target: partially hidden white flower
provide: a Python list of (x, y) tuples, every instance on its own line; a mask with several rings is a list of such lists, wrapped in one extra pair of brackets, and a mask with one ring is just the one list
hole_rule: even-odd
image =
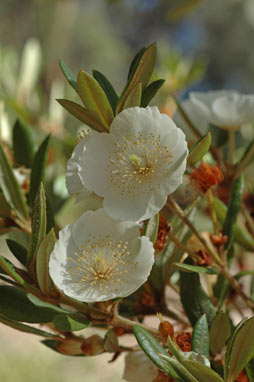
[(87, 302), (106, 301), (118, 297), (125, 297), (131, 294), (144, 284), (151, 270), (154, 260), (154, 252), (153, 245), (147, 237), (140, 237), (140, 232), (139, 227), (136, 223), (124, 221), (116, 221), (107, 215), (102, 208), (94, 212), (88, 211), (81, 216), (74, 224), (68, 225), (59, 232), (59, 239), (56, 243), (53, 251), (50, 256), (49, 267), (50, 276), (57, 287), (66, 295), (80, 301)]
[(222, 91), (198, 92), (191, 92), (189, 96), (191, 102), (207, 120), (209, 122), (217, 126), (226, 128), (228, 127), (237, 128), (254, 120), (254, 95), (245, 95), (232, 90), (220, 90)]
[(144, 352), (140, 351), (132, 352), (128, 353), (125, 359), (125, 367), (124, 372), (123, 379), (130, 382), (139, 382), (143, 381), (148, 382), (153, 382), (158, 374), (158, 369), (152, 361), (146, 356)]
[(188, 153), (187, 145), (184, 134), (167, 115), (160, 113), (157, 107), (149, 107), (145, 108), (133, 107), (119, 113), (111, 124), (110, 133), (101, 133), (93, 134), (85, 144), (85, 150), (81, 155), (80, 166), (78, 174), (83, 185), (89, 190), (104, 198), (103, 206), (108, 215), (116, 219), (123, 220), (138, 221), (147, 219), (155, 215), (164, 205), (168, 195), (175, 191), (182, 181), (182, 177), (186, 167), (186, 157)]
[[(198, 128), (202, 135), (207, 133), (209, 126), (208, 122), (204, 115), (201, 113), (197, 107), (195, 107), (189, 99), (184, 100), (180, 103), (182, 107), (185, 112), (194, 126)], [(177, 126), (178, 126), (182, 129), (188, 140), (197, 140), (197, 136), (193, 133), (188, 125), (180, 113), (178, 109), (177, 109), (173, 117), (173, 119)]]

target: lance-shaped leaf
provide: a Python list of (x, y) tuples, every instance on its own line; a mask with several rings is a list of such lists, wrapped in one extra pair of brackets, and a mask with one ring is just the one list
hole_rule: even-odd
[(224, 223), (223, 224), (223, 228), (222, 230), (224, 235), (226, 235), (228, 239), (225, 245), (225, 249), (229, 250), (233, 242), (235, 230), (235, 226), (238, 213), (239, 212), (241, 203), (244, 185), (243, 182), (243, 177), (241, 174), (236, 180), (233, 184), (230, 192), (230, 196), (228, 208)]
[[(254, 240), (246, 230), (237, 223), (235, 223), (235, 227), (234, 232), (235, 232), (234, 237), (236, 242), (240, 245), (246, 249), (250, 251), (254, 251)], [(219, 199), (215, 197), (214, 198), (214, 206), (216, 214), (221, 224), (223, 224), (228, 210), (226, 205)]]
[(40, 186), (41, 182), (43, 182), (44, 178), (45, 171), (47, 163), (48, 153), (50, 141), (50, 136), (49, 134), (41, 144), (35, 155), (32, 168), (30, 182), (30, 186), (29, 201), (31, 206), (33, 206), (34, 200)]
[(254, 353), (254, 340), (253, 342), (254, 334), (254, 317), (247, 319), (243, 319), (237, 326), (228, 344), (225, 357), (224, 374), (225, 382), (233, 382), (239, 373), (248, 363), (253, 357)]
[(65, 77), (68, 82), (74, 89), (75, 91), (77, 88), (77, 82), (75, 77), (72, 72), (69, 68), (64, 62), (62, 59), (59, 59), (59, 65)]
[(210, 330), (210, 348), (211, 352), (215, 355), (220, 351), (221, 351), (227, 340), (230, 337), (231, 333), (231, 326), (230, 321), (228, 315), (222, 312), (219, 312), (214, 318), (211, 325)]
[(131, 74), (129, 75), (129, 79), (119, 99), (116, 111), (118, 113), (123, 110), (125, 102), (133, 88), (140, 82), (141, 82), (143, 90), (145, 88), (150, 78), (153, 71), (156, 59), (156, 44), (152, 44), (140, 54), (132, 65)]
[(93, 70), (93, 76), (97, 81), (105, 93), (109, 101), (112, 108), (113, 112), (115, 111), (118, 99), (118, 96), (114, 89), (112, 85), (106, 77), (100, 72), (96, 70)]
[(143, 90), (142, 95), (141, 102), (141, 106), (144, 107), (148, 106), (150, 102), (153, 98), (164, 83), (165, 81), (164, 79), (160, 79), (155, 81), (150, 84)]
[[(198, 273), (192, 273), (180, 272), (180, 295), (182, 304), (187, 315), (193, 327), (194, 327), (200, 316), (201, 316), (205, 313), (210, 327), (210, 325), (216, 313), (216, 311), (209, 297), (206, 293), (201, 285)], [(192, 265), (192, 260), (188, 258), (185, 261), (185, 263)]]
[(205, 136), (201, 137), (191, 148), (187, 159), (187, 163), (189, 166), (193, 166), (202, 159), (204, 155), (208, 152), (211, 144), (211, 135), (209, 131)]
[(9, 249), (12, 253), (20, 262), (22, 264), (25, 266), (26, 266), (27, 262), (27, 249), (17, 242), (11, 239), (6, 239), (6, 242)]
[(194, 327), (192, 338), (191, 347), (192, 351), (205, 356), (205, 357), (209, 359), (209, 333), (208, 324), (205, 313), (204, 315), (203, 315), (199, 318)]
[(142, 47), (135, 55), (132, 61), (131, 62), (128, 73), (127, 79), (129, 82), (132, 78), (142, 57), (145, 52), (147, 48), (146, 47)]
[(174, 268), (183, 272), (189, 273), (194, 272), (199, 273), (216, 274), (218, 273), (218, 270), (210, 268), (200, 266), (196, 266), (187, 264), (179, 263), (174, 263)]
[(29, 289), (33, 289), (30, 284), (29, 284), (18, 274), (14, 265), (7, 259), (2, 256), (0, 256), (0, 268), (8, 275), (19, 284)]
[(159, 221), (159, 213), (158, 213), (145, 222), (142, 233), (142, 236), (146, 236), (150, 238), (148, 239), (154, 244), (156, 241), (158, 233)]
[(36, 271), (37, 281), (41, 290), (42, 294), (46, 296), (49, 295), (51, 287), (52, 287), (52, 281), (49, 274), (49, 265), (48, 267), (50, 255), (53, 250), (56, 240), (55, 234), (53, 228), (44, 238), (39, 246), (36, 258)]
[(69, 100), (63, 99), (57, 99), (58, 103), (64, 107), (67, 111), (83, 123), (87, 125), (95, 130), (99, 132), (104, 132), (108, 130), (108, 128), (105, 128), (100, 122), (98, 118), (95, 114), (90, 112), (86, 109), (80, 105), (76, 103)]
[(4, 197), (7, 202), (13, 209), (17, 214), (20, 218), (27, 219), (28, 217), (28, 211), (24, 195), (21, 189), (15, 176), (11, 166), (0, 143), (0, 186), (3, 192)]
[(167, 352), (153, 336), (139, 325), (133, 325), (133, 331), (138, 343), (143, 350), (146, 354), (152, 361), (155, 365), (167, 374), (177, 379), (177, 380), (181, 379), (172, 366), (165, 361), (162, 356), (163, 354), (167, 358), (169, 358), (169, 354)]
[(77, 84), (77, 90), (80, 97), (87, 110), (97, 116), (103, 126), (109, 129), (110, 125), (114, 118), (114, 115), (110, 104), (106, 95), (102, 89), (99, 84), (94, 78), (84, 71), (81, 70), (78, 75)]
[(61, 314), (67, 314), (71, 313), (69, 311), (58, 306), (50, 303), (46, 301), (42, 300), (34, 295), (30, 293), (28, 293), (27, 296), (28, 300), (34, 305), (37, 307), (41, 308), (45, 308), (47, 310), (53, 311), (54, 313)]
[(131, 91), (125, 101), (123, 107), (123, 109), (125, 109), (138, 106), (139, 108), (141, 104), (141, 102), (142, 86), (140, 81)]
[(223, 382), (223, 379), (213, 370), (207, 366), (198, 362), (190, 360), (184, 360), (183, 359), (182, 364), (198, 381), (199, 382)]
[(15, 287), (3, 285), (0, 288), (0, 314), (9, 319), (17, 321), (32, 323), (41, 323), (52, 322), (53, 317), (56, 313), (52, 310), (39, 308), (32, 304), (27, 297), (27, 293), (22, 290)]
[(21, 323), (14, 320), (9, 319), (0, 314), (0, 322), (17, 330), (31, 334), (38, 335), (44, 337), (51, 337), (49, 338), (59, 337), (51, 333), (49, 333), (43, 330)]
[(78, 331), (88, 327), (90, 325), (90, 321), (89, 321), (85, 319), (80, 316), (74, 314), (70, 314), (68, 315), (56, 315), (53, 319), (53, 324), (56, 329), (59, 330), (67, 332)]
[(47, 220), (46, 205), (46, 201), (44, 189), (42, 183), (41, 183), (35, 199), (32, 217), (32, 231), (28, 253), (27, 258), (27, 265), (34, 264), (38, 249), (42, 241), (46, 234)]
[(32, 166), (34, 155), (35, 149), (34, 151), (35, 145), (31, 131), (23, 124), (18, 120), (17, 120), (14, 126), (13, 131), (13, 148), (15, 160), (18, 164), (26, 166), (27, 168), (31, 168)]

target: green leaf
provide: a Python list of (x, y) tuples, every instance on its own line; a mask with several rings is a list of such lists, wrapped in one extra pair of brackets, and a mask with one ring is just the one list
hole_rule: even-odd
[(247, 375), (248, 375), (249, 382), (254, 382), (254, 358), (252, 358), (248, 363), (246, 366)]
[(173, 377), (178, 379), (179, 377), (178, 375), (172, 367), (173, 366), (167, 365), (165, 361), (161, 356), (162, 355), (166, 356), (168, 359), (169, 355), (167, 352), (153, 336), (139, 325), (133, 325), (133, 331), (138, 343), (143, 350), (156, 366), (166, 373)]
[(159, 213), (158, 213), (145, 222), (142, 233), (142, 236), (147, 236), (149, 239), (153, 244), (156, 242), (158, 233), (159, 221)]
[(140, 81), (130, 92), (123, 105), (123, 109), (125, 109), (137, 106), (140, 107), (141, 103), (142, 86)]
[(198, 362), (189, 360), (184, 360), (183, 359), (182, 364), (198, 381), (199, 382), (223, 382), (223, 379), (213, 370), (207, 366)]
[[(216, 311), (210, 299), (206, 293), (201, 285), (198, 273), (192, 273), (180, 272), (180, 293), (181, 301), (185, 311), (193, 327), (194, 327), (197, 321), (201, 315), (206, 314), (209, 327), (216, 313)], [(188, 258), (185, 260), (185, 264), (192, 265), (192, 260)]]
[(203, 157), (209, 150), (211, 143), (211, 135), (209, 131), (208, 133), (200, 138), (191, 148), (187, 159), (187, 163), (189, 166), (193, 166), (200, 161)]
[(57, 99), (57, 102), (62, 106), (71, 114), (79, 120), (90, 127), (99, 132), (104, 132), (108, 130), (108, 128), (105, 128), (100, 122), (96, 114), (90, 112), (86, 109), (84, 108), (80, 105), (74, 102), (64, 99)]
[[(235, 223), (235, 227), (234, 232), (235, 232), (234, 237), (236, 242), (240, 245), (246, 249), (250, 251), (254, 251), (254, 241), (253, 239), (247, 231), (237, 223)], [(216, 214), (221, 224), (223, 224), (228, 210), (226, 205), (219, 199), (215, 197), (214, 198), (214, 206)]]
[(241, 204), (244, 185), (243, 181), (243, 177), (241, 174), (236, 180), (231, 187), (230, 196), (227, 213), (223, 224), (223, 228), (222, 230), (223, 234), (227, 236), (228, 239), (225, 245), (225, 249), (229, 250), (233, 242), (235, 227), (237, 216), (240, 209)]
[(157, 80), (148, 85), (143, 91), (141, 101), (141, 106), (144, 107), (148, 106), (150, 102), (153, 98), (164, 83), (165, 81), (164, 79), (160, 79), (158, 80)]
[(192, 338), (191, 347), (192, 351), (205, 356), (205, 357), (209, 359), (209, 333), (208, 324), (205, 313), (204, 315), (203, 315), (199, 318), (194, 327)]
[(110, 104), (106, 95), (102, 89), (99, 84), (94, 78), (84, 71), (81, 70), (78, 75), (77, 84), (77, 89), (81, 99), (87, 110), (95, 115), (99, 118), (100, 122), (105, 128), (109, 129), (110, 125), (114, 118), (114, 115)]
[(47, 196), (48, 195), (44, 195), (46, 196), (46, 211), (47, 219), (46, 217), (47, 222), (47, 226), (46, 233), (48, 233), (53, 229), (54, 231), (55, 226), (55, 222), (53, 210), (50, 202)]
[(11, 239), (6, 239), (6, 242), (9, 249), (12, 253), (20, 262), (22, 264), (25, 266), (26, 266), (27, 260), (27, 249), (17, 242)]
[(42, 309), (37, 307), (32, 304), (27, 297), (27, 293), (22, 290), (15, 287), (3, 285), (0, 288), (0, 314), (1, 314), (8, 319), (24, 322), (33, 323), (42, 323), (51, 322), (56, 312), (46, 309)]
[(30, 302), (37, 307), (47, 309), (49, 312), (49, 310), (55, 314), (56, 314), (55, 312), (64, 314), (68, 314), (70, 313), (69, 311), (58, 306), (50, 303), (46, 301), (44, 301), (40, 299), (34, 295), (30, 293), (26, 295), (28, 296), (27, 297)]
[(79, 316), (74, 314), (69, 314), (71, 315), (56, 315), (53, 319), (53, 324), (56, 329), (59, 330), (67, 332), (78, 331), (88, 327), (90, 325), (90, 321), (87, 320)]
[(48, 153), (51, 135), (48, 135), (41, 144), (36, 153), (34, 159), (31, 174), (30, 182), (30, 186), (29, 201), (32, 207), (37, 193), (39, 189), (41, 182), (43, 182), (44, 178), (45, 171), (47, 163)]
[(42, 241), (46, 234), (47, 221), (46, 206), (46, 200), (44, 190), (42, 183), (41, 183), (36, 196), (34, 203), (32, 218), (32, 231), (28, 253), (27, 258), (27, 264), (34, 264), (38, 249)]
[(17, 273), (14, 265), (7, 259), (2, 256), (0, 256), (0, 268), (8, 275), (19, 284), (28, 288), (32, 289), (32, 287)]
[(93, 76), (97, 81), (105, 93), (109, 101), (112, 108), (113, 112), (115, 111), (118, 99), (119, 98), (112, 85), (106, 77), (100, 72), (96, 70), (93, 70)]
[(66, 79), (69, 83), (74, 89), (75, 90), (77, 90), (77, 84), (75, 76), (73, 74), (66, 64), (65, 64), (61, 58), (59, 60), (59, 65)]
[(0, 186), (3, 192), (4, 197), (7, 202), (21, 218), (28, 219), (28, 211), (24, 195), (21, 189), (15, 176), (11, 166), (0, 143)]
[(131, 62), (129, 69), (127, 78), (129, 82), (131, 80), (134, 74), (141, 59), (147, 48), (146, 47), (142, 47), (135, 55), (132, 61)]
[(210, 331), (210, 348), (211, 352), (215, 355), (222, 350), (223, 346), (225, 345), (228, 338), (230, 337), (231, 333), (231, 326), (230, 321), (228, 315), (222, 312), (219, 312), (214, 318), (211, 324)]
[(41, 291), (43, 295), (47, 296), (50, 292), (52, 285), (52, 281), (49, 274), (49, 261), (51, 253), (53, 250), (56, 241), (56, 237), (53, 228), (44, 238), (38, 248), (36, 259), (36, 271), (37, 281)]
[(175, 268), (183, 272), (189, 273), (194, 272), (199, 273), (214, 274), (218, 274), (218, 270), (210, 268), (208, 268), (200, 266), (196, 266), (187, 264), (179, 263), (174, 263), (174, 268)]
[(253, 342), (254, 334), (254, 317), (247, 319), (243, 319), (237, 326), (228, 344), (226, 352), (225, 359), (224, 374), (225, 382), (233, 382), (239, 373), (248, 363), (254, 355), (254, 340)]
[(104, 348), (106, 352), (116, 353), (119, 349), (118, 338), (114, 331), (111, 329), (107, 331), (104, 338)]
[(34, 151), (35, 145), (31, 131), (23, 124), (18, 120), (17, 120), (14, 126), (13, 131), (13, 148), (15, 160), (17, 164), (26, 166), (27, 168), (31, 168), (32, 166), (34, 155)]
[(140, 82), (141, 82), (143, 90), (145, 88), (150, 78), (153, 71), (156, 59), (156, 44), (152, 44), (141, 53), (136, 56), (138, 57), (133, 60), (136, 61), (132, 64), (128, 81), (118, 101), (118, 106), (117, 104), (116, 112), (118, 113), (123, 110), (125, 102), (133, 88)]
[(34, 327), (28, 326), (30, 325), (23, 324), (14, 320), (9, 319), (5, 317), (6, 316), (0, 314), (0, 322), (17, 330), (24, 332), (41, 336), (46, 337), (48, 337), (53, 338), (51, 337), (56, 337), (54, 334), (46, 332), (42, 330), (38, 329)]

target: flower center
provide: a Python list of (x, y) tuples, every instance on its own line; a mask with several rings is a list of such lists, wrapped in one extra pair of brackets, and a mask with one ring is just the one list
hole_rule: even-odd
[(147, 176), (148, 174), (151, 170), (151, 165), (149, 165), (148, 161), (145, 159), (136, 155), (137, 154), (131, 154), (129, 157), (130, 160), (134, 168), (134, 173)]

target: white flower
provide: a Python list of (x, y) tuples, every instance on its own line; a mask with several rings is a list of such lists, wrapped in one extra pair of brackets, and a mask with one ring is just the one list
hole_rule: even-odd
[[(184, 100), (180, 103), (182, 107), (191, 121), (198, 129), (202, 134), (206, 134), (208, 130), (209, 125), (207, 120), (197, 107), (195, 107), (189, 99)], [(197, 140), (197, 137), (192, 131), (180, 113), (178, 109), (177, 109), (173, 117), (173, 119), (177, 126), (178, 126), (182, 129), (188, 140)]]
[(125, 368), (123, 377), (126, 381), (133, 382), (139, 382), (143, 381), (148, 382), (153, 382), (158, 374), (158, 369), (152, 361), (146, 356), (144, 352), (140, 351), (132, 352), (128, 353), (125, 359)]
[(192, 92), (189, 96), (192, 103), (207, 120), (209, 122), (222, 127), (239, 127), (254, 120), (254, 95), (244, 95), (232, 90), (220, 90), (222, 91), (198, 92)]
[(115, 219), (135, 221), (144, 220), (156, 214), (164, 205), (168, 195), (175, 191), (182, 181), (182, 177), (186, 167), (187, 145), (184, 134), (167, 115), (160, 113), (157, 107), (151, 107), (143, 108), (135, 107), (124, 110), (116, 117), (111, 125), (110, 133), (102, 133), (91, 136), (87, 143), (79, 174), (82, 182), (86, 188), (93, 191), (98, 195), (104, 198), (103, 206), (106, 212)]
[(139, 288), (147, 279), (152, 267), (154, 260), (154, 251), (153, 246), (147, 237), (139, 237), (140, 233), (137, 223), (117, 221), (106, 215), (102, 208), (94, 212), (89, 211), (84, 214), (72, 225), (67, 225), (64, 229), (59, 232), (59, 238), (50, 257), (49, 268), (50, 275), (54, 283), (64, 294), (77, 300), (87, 302), (106, 301), (118, 297), (125, 297), (131, 294)]

